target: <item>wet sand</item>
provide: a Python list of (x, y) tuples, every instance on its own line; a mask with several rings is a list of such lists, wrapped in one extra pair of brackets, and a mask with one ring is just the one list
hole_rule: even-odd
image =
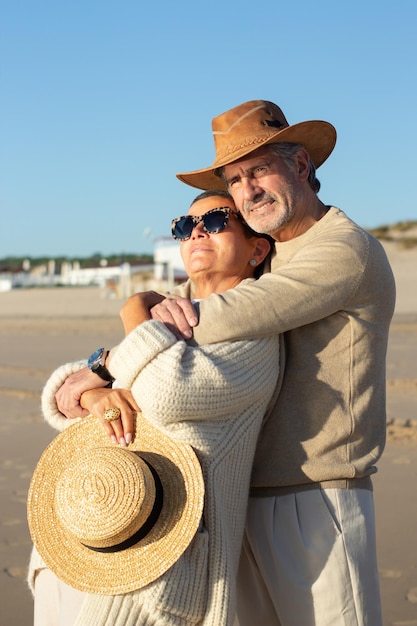
[[(100, 345), (112, 346), (122, 338), (122, 328), (118, 316), (121, 301), (106, 299), (98, 288), (45, 290), (18, 290), (0, 294), (0, 468), (1, 509), (0, 514), (0, 582), (1, 624), (32, 625), (32, 598), (25, 582), (26, 569), (31, 546), (26, 520), (26, 495), (32, 472), (44, 447), (56, 434), (42, 419), (39, 406), (41, 389), (52, 370), (61, 363), (87, 356)], [(384, 620), (384, 626), (417, 626), (417, 500), (415, 496), (417, 469), (417, 307), (413, 306), (407, 289), (407, 306), (402, 299), (391, 329), (387, 373), (388, 443), (374, 480), (377, 515), (377, 536)]]

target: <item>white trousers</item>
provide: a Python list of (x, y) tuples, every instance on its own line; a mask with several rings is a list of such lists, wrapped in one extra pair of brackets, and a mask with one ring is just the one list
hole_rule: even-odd
[(50, 570), (46, 568), (38, 571), (35, 581), (34, 622), (34, 626), (73, 626), (80, 610), (86, 594), (71, 587), (62, 581)]
[(240, 626), (371, 626), (382, 626), (378, 575), (377, 568), (373, 492), (365, 489), (314, 489), (275, 497), (249, 498), (245, 535), (238, 577), (238, 614)]

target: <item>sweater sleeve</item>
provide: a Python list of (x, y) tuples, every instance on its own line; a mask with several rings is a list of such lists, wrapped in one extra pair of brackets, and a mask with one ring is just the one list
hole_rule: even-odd
[(258, 402), (266, 393), (271, 394), (277, 379), (279, 354), (278, 337), (222, 343), (197, 347), (177, 339), (160, 321), (149, 321), (140, 325), (123, 340), (111, 357), (110, 369), (122, 387), (130, 388), (138, 404), (147, 417), (166, 424), (186, 420), (218, 420), (223, 419)]
[(200, 322), (194, 330), (195, 341), (200, 344), (213, 342), (266, 336), (272, 333), (282, 333), (317, 321), (338, 313), (368, 314), (375, 303), (385, 306), (389, 315), (395, 295), (391, 269), (381, 244), (352, 222), (340, 210), (332, 208), (328, 214), (306, 233), (290, 241), (276, 244), (276, 255), (273, 260), (271, 273), (265, 274), (251, 284), (242, 284), (221, 294), (213, 294), (200, 303)]
[(59, 411), (56, 401), (55, 395), (64, 382), (69, 375), (87, 366), (87, 362), (83, 360), (62, 365), (54, 371), (46, 383), (41, 396), (41, 407), (44, 418), (53, 428), (62, 431), (76, 421), (82, 418), (69, 419)]
[(349, 251), (348, 246), (332, 246), (328, 244), (326, 249), (315, 246), (301, 252), (289, 262), (262, 276), (255, 282), (249, 285), (241, 285), (222, 294), (213, 294), (200, 303), (200, 323), (194, 330), (195, 340), (200, 343), (265, 336), (272, 333), (281, 333), (317, 321), (345, 308), (347, 303), (357, 286), (361, 270), (354, 255)]

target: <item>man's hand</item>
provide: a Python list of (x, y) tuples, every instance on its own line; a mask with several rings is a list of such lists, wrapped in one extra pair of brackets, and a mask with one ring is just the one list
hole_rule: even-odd
[(152, 319), (161, 321), (177, 336), (183, 339), (190, 339), (193, 335), (192, 328), (198, 324), (198, 318), (194, 307), (190, 300), (177, 296), (163, 299), (161, 302), (152, 307), (151, 312)]
[(69, 376), (57, 392), (55, 397), (59, 411), (68, 418), (74, 418), (88, 415), (89, 411), (81, 407), (80, 402), (81, 395), (88, 390), (106, 387), (108, 383), (85, 367)]
[[(106, 389), (96, 389), (87, 391), (82, 394), (81, 401), (82, 406), (99, 419), (105, 431), (114, 443), (118, 443), (122, 446), (128, 445), (133, 439), (135, 413), (140, 410), (129, 390), (119, 388), (113, 389)], [(103, 417), (105, 411), (112, 408), (117, 408), (121, 411), (119, 419), (109, 422), (105, 421)]]
[(153, 291), (148, 291), (135, 294), (128, 298), (122, 307), (120, 313), (126, 335), (143, 322), (151, 319), (150, 309), (165, 297)]

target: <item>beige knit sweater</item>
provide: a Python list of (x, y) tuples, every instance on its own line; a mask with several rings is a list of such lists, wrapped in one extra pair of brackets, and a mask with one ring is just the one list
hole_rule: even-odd
[[(233, 624), (235, 612), (235, 580), (243, 531), (253, 455), (260, 426), (277, 381), (279, 348), (277, 337), (223, 343), (197, 348), (177, 340), (161, 322), (150, 321), (141, 325), (127, 336), (112, 353), (110, 369), (120, 386), (131, 389), (145, 416), (156, 426), (170, 435), (193, 446), (202, 465), (206, 488), (206, 498), (202, 528), (180, 560), (156, 582), (137, 592), (113, 597), (87, 594), (77, 621), (76, 626), (142, 626), (203, 624), (207, 626), (224, 626)], [(70, 422), (57, 410), (54, 394), (68, 374), (84, 366), (85, 362), (64, 365), (53, 373), (44, 390), (42, 401), (45, 418), (54, 426), (62, 430)], [(28, 582), (33, 585), (34, 571), (45, 566), (34, 549)]]
[[(281, 390), (271, 414), (261, 432), (257, 447), (251, 484), (253, 496), (271, 495), (289, 489), (303, 489), (314, 483), (345, 488), (370, 482), (361, 480), (376, 471), (375, 464), (384, 449), (386, 425), (385, 392), (385, 363), (389, 326), (395, 305), (395, 288), (393, 275), (382, 245), (353, 222), (338, 208), (330, 208), (326, 215), (304, 234), (290, 241), (276, 243), (271, 272), (250, 284), (242, 284), (220, 295), (212, 295), (200, 303), (200, 322), (194, 333), (196, 342), (203, 344), (283, 333), (286, 349), (286, 362)], [(176, 290), (182, 295), (192, 295), (189, 284)]]

